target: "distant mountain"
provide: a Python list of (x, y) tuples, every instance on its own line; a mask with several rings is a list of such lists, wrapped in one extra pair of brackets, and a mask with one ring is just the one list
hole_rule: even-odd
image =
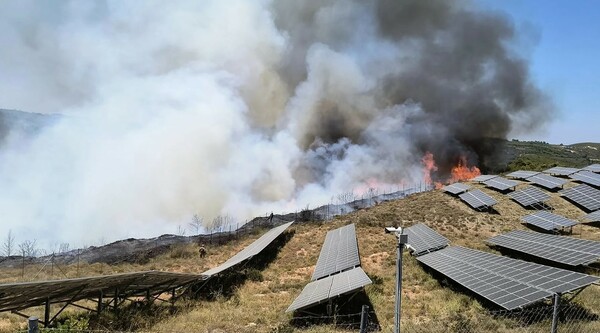
[(51, 115), (25, 112), (16, 110), (0, 109), (0, 144), (11, 131), (21, 135), (31, 135), (37, 133), (42, 128), (52, 124), (59, 120), (62, 116), (58, 115)]

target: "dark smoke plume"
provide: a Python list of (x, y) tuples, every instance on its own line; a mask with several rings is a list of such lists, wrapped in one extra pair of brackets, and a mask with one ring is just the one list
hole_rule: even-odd
[[(531, 81), (526, 60), (511, 48), (518, 36), (511, 21), (505, 16), (478, 10), (470, 2), (437, 0), (319, 1), (298, 2), (290, 0), (275, 2), (275, 16), (277, 25), (288, 33), (293, 44), (288, 63), (282, 71), (290, 84), (294, 85), (306, 78), (307, 74), (304, 66), (296, 65), (306, 57), (307, 48), (316, 43), (322, 43), (339, 52), (345, 52), (349, 48), (371, 47), (369, 40), (361, 40), (360, 22), (373, 22), (373, 34), (382, 44), (388, 43), (400, 53), (391, 59), (386, 57), (385, 50), (374, 48), (372, 52), (383, 52), (381, 60), (375, 54), (366, 67), (375, 66), (378, 61), (390, 71), (379, 77), (375, 87), (369, 93), (374, 95), (377, 110), (366, 111), (324, 99), (313, 116), (311, 130), (304, 133), (303, 141), (306, 146), (318, 139), (332, 144), (343, 137), (360, 144), (362, 134), (379, 110), (409, 102), (418, 104), (422, 112), (406, 118), (406, 123), (396, 130), (406, 132), (419, 155), (427, 151), (433, 152), (443, 174), (462, 156), (466, 156), (471, 163), (478, 164), (496, 152), (484, 139), (490, 138), (506, 138), (509, 133), (542, 125), (553, 113), (547, 98)], [(334, 11), (351, 12), (348, 8), (356, 8), (355, 15), (335, 15)]]

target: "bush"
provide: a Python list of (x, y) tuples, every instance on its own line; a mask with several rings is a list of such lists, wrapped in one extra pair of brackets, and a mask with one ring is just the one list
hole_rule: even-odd
[(261, 271), (256, 269), (249, 269), (247, 272), (247, 276), (248, 280), (256, 282), (262, 282), (264, 279)]
[(172, 246), (170, 251), (169, 253), (169, 257), (173, 259), (182, 258), (190, 258), (195, 257), (196, 253), (189, 245), (185, 244), (177, 244), (173, 246)]

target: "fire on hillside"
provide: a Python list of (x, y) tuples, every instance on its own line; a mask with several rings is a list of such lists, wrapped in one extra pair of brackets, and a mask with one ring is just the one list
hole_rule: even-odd
[(469, 166), (465, 156), (461, 156), (458, 160), (457, 164), (451, 169), (449, 176), (439, 175), (435, 174), (438, 170), (433, 154), (429, 152), (426, 152), (422, 159), (424, 179), (425, 183), (435, 185), (435, 188), (441, 188), (444, 184), (448, 184), (468, 180), (480, 175), (481, 174), (480, 169), (476, 166)]

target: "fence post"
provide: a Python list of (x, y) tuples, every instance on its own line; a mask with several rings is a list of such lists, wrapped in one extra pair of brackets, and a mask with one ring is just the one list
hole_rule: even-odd
[(362, 308), (361, 316), (360, 333), (367, 333), (368, 321), (368, 309), (369, 309), (368, 305), (363, 305)]
[(34, 316), (32, 316), (28, 318), (28, 333), (39, 333), (38, 320), (38, 318)]
[(561, 294), (557, 292), (554, 296), (554, 305), (552, 323), (551, 333), (557, 333), (557, 329), (559, 313), (560, 300)]

